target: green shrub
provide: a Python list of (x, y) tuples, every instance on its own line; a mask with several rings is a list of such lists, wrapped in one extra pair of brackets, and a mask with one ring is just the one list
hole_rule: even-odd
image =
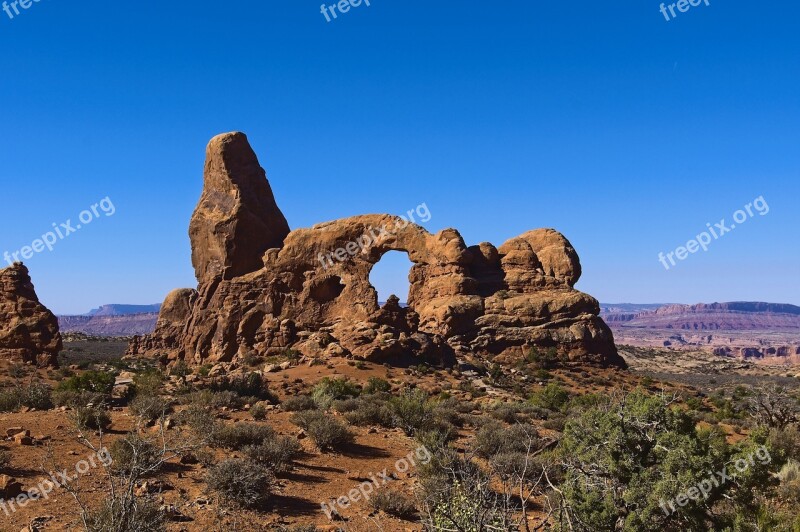
[(241, 397), (245, 397), (249, 398), (254, 397), (258, 400), (267, 401), (273, 403), (277, 403), (277, 397), (269, 390), (268, 381), (264, 379), (260, 373), (253, 372), (244, 375), (228, 376), (217, 378), (211, 383), (210, 389), (214, 392), (230, 391)]
[(0, 472), (1, 472), (8, 468), (11, 462), (11, 453), (4, 451), (0, 451)]
[(302, 448), (296, 439), (288, 436), (274, 436), (276, 437), (265, 439), (261, 444), (245, 447), (244, 451), (248, 458), (274, 472), (279, 473), (287, 471), (291, 466), (293, 460), (300, 455)]
[(262, 420), (266, 419), (267, 415), (267, 410), (266, 406), (262, 403), (257, 403), (251, 406), (249, 413), (252, 416), (254, 420)]
[(535, 406), (553, 411), (559, 411), (562, 407), (566, 405), (569, 400), (569, 393), (557, 383), (549, 383), (543, 388), (534, 392), (529, 399), (530, 403)]
[(108, 449), (112, 460), (111, 465), (112, 472), (118, 475), (129, 475), (137, 478), (145, 474), (156, 472), (161, 464), (162, 455), (156, 444), (133, 432), (120, 439), (114, 441)]
[(361, 391), (358, 386), (345, 378), (340, 378), (332, 379), (326, 376), (313, 389), (311, 396), (319, 408), (325, 409), (329, 408), (334, 401), (358, 397)]
[(486, 424), (475, 434), (475, 446), (476, 454), (487, 459), (502, 453), (526, 453), (530, 447), (531, 452), (538, 450), (540, 446), (540, 441), (537, 433), (533, 426), (519, 424), (508, 427), (494, 421)]
[(389, 515), (405, 519), (411, 518), (416, 512), (416, 507), (414, 501), (409, 497), (401, 492), (385, 489), (377, 492), (370, 497), (369, 501), (372, 508), (377, 511), (382, 511)]
[(107, 430), (111, 425), (111, 418), (107, 411), (101, 408), (93, 407), (76, 407), (71, 413), (71, 417), (73, 421), (80, 429), (89, 430)]
[(103, 501), (99, 510), (89, 512), (85, 517), (87, 532), (160, 532), (165, 530), (165, 517), (158, 504), (150, 498), (142, 498), (126, 494)]
[(282, 404), (283, 409), (290, 412), (297, 412), (301, 411), (314, 410), (318, 408), (317, 404), (314, 399), (307, 395), (288, 397)]
[(389, 402), (395, 417), (395, 424), (406, 432), (407, 435), (413, 435), (416, 431), (423, 430), (430, 427), (433, 420), (433, 405), (428, 401), (428, 397), (426, 393), (420, 390), (406, 390), (403, 394), (397, 397), (392, 397)]
[(131, 402), (129, 406), (131, 412), (138, 417), (147, 422), (153, 422), (163, 417), (170, 409), (170, 405), (168, 401), (157, 395), (145, 395), (137, 394)]
[(154, 369), (149, 369), (133, 376), (133, 393), (137, 395), (157, 395), (161, 390), (164, 380), (162, 373)]
[(108, 395), (112, 392), (115, 381), (114, 375), (105, 372), (93, 371), (88, 371), (72, 377), (60, 382), (57, 388), (58, 390), (81, 391), (85, 391)]
[(339, 448), (354, 441), (354, 435), (350, 432), (346, 426), (336, 419), (329, 416), (320, 411), (304, 411), (294, 415), (292, 421), (297, 425), (304, 429), (317, 446), (323, 452)]
[(268, 426), (259, 424), (241, 422), (230, 425), (222, 425), (217, 427), (213, 432), (213, 436), (211, 442), (213, 446), (234, 450), (238, 450), (247, 446), (258, 445), (268, 439), (273, 439), (275, 436), (274, 430)]
[(262, 466), (252, 460), (228, 459), (210, 468), (206, 478), (208, 486), (211, 490), (218, 494), (223, 501), (233, 506), (252, 509), (257, 508), (265, 504), (270, 496), (274, 481), (273, 476)]
[(542, 350), (535, 347), (531, 348), (526, 357), (526, 362), (533, 365), (538, 369), (546, 370), (555, 368), (558, 364), (559, 357), (557, 349), (553, 347)]
[(81, 390), (82, 391), (57, 389), (52, 392), (51, 398), (55, 406), (65, 406), (73, 408), (84, 407), (91, 405), (101, 405), (107, 400), (107, 396), (102, 394)]
[(375, 425), (390, 428), (394, 428), (394, 413), (386, 401), (378, 400), (369, 400), (361, 399), (356, 408), (346, 413), (344, 417), (350, 423), (357, 426), (366, 426)]
[(366, 385), (363, 390), (363, 394), (369, 395), (377, 393), (387, 393), (391, 391), (391, 384), (384, 379), (375, 376), (369, 378)]

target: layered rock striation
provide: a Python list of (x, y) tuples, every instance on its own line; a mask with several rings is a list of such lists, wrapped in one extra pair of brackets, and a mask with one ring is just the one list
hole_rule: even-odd
[(23, 363), (34, 364), (40, 367), (56, 367), (58, 354), (63, 346), (56, 317), (38, 299), (27, 268), (22, 263), (17, 263), (0, 271), (0, 358)]
[[(291, 348), (310, 357), (347, 356), (385, 362), (419, 359), (452, 360), (457, 354), (476, 353), (503, 363), (512, 363), (533, 348), (556, 348), (566, 359), (605, 365), (625, 366), (616, 350), (611, 331), (599, 317), (600, 308), (596, 299), (573, 288), (582, 273), (578, 255), (567, 239), (552, 229), (531, 230), (496, 247), (488, 243), (468, 247), (456, 229), (446, 229), (433, 234), (401, 217), (380, 214), (356, 216), (291, 231), (276, 203), (266, 176), (244, 134), (232, 133), (215, 137), (208, 145), (203, 194), (189, 225), (193, 261), (199, 288), (175, 290), (165, 298), (154, 334), (132, 340), (129, 354), (161, 357), (166, 362), (181, 360), (194, 364), (228, 362), (250, 355), (280, 354)], [(368, 278), (371, 270), (385, 253), (394, 250), (407, 252), (412, 264), (407, 308), (391, 297), (382, 308)]]

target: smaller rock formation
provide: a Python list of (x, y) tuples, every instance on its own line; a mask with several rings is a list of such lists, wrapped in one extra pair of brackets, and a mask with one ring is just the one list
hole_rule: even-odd
[(57, 356), (62, 348), (62, 339), (59, 332), (58, 321), (54, 314), (39, 302), (27, 268), (21, 263), (16, 263), (10, 267), (0, 270), (0, 358), (36, 365), (40, 367), (57, 367)]

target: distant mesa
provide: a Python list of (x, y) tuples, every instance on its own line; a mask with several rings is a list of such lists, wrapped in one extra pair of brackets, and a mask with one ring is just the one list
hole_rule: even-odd
[(664, 346), (673, 349), (689, 350), (696, 349), (713, 352), (718, 355), (771, 362), (786, 363), (800, 362), (800, 307), (794, 305), (759, 302), (729, 302), (721, 303), (686, 305), (679, 304), (630, 306), (603, 304), (601, 316), (612, 328), (619, 343), (640, 346)]
[(160, 310), (161, 304), (141, 305), (113, 304), (108, 304), (92, 310), (86, 314), (90, 316), (122, 316), (138, 314), (147, 314), (158, 313)]
[(749, 330), (782, 329), (794, 330), (800, 333), (800, 307), (794, 305), (758, 302), (730, 302), (724, 303), (685, 305), (679, 304), (657, 305), (603, 305), (601, 315), (608, 323), (624, 323), (626, 327), (665, 328), (684, 330), (712, 331), (717, 330)]
[(28, 269), (21, 263), (17, 263), (0, 271), (0, 358), (35, 365), (39, 367), (57, 367), (57, 356), (63, 346), (56, 317), (45, 306), (40, 303), (31, 280)]
[[(466, 354), (484, 355), (500, 363), (515, 363), (532, 348), (555, 348), (567, 360), (610, 366), (626, 365), (617, 352), (611, 331), (599, 316), (600, 308), (596, 299), (573, 288), (582, 273), (577, 252), (563, 235), (552, 229), (536, 229), (509, 240), (497, 248), (488, 242), (468, 247), (456, 229), (446, 229), (434, 234), (397, 216), (379, 214), (355, 216), (292, 231), (275, 200), (264, 171), (243, 132), (216, 136), (207, 146), (203, 193), (188, 226), (198, 289), (179, 289), (169, 294), (163, 304), (154, 333), (131, 341), (129, 354), (157, 357), (168, 364), (182, 359), (191, 364), (238, 362), (246, 356), (280, 354), (291, 348), (310, 358), (344, 356), (390, 363), (413, 360), (447, 361)], [(395, 296), (379, 306), (376, 289), (369, 282), (370, 271), (386, 252), (406, 251), (412, 263), (407, 308)], [(389, 227), (386, 237), (374, 239), (343, 260), (324, 266), (318, 258), (340, 248), (349, 249), (373, 228)]]
[(64, 333), (81, 333), (93, 336), (120, 337), (149, 334), (154, 331), (161, 304), (145, 305), (109, 304), (100, 307), (82, 315), (58, 315), (60, 330)]

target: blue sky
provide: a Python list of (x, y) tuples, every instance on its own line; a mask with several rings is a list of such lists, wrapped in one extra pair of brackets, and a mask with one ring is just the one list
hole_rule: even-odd
[[(533, 227), (555, 227), (579, 250), (585, 274), (577, 287), (605, 302), (706, 302), (728, 300), (761, 300), (800, 304), (797, 197), (800, 190), (800, 38), (797, 33), (798, 3), (712, 0), (666, 22), (656, 1), (577, 2), (372, 0), (328, 23), (320, 12), (320, 0), (150, 3), (42, 0), (12, 19), (0, 10), (0, 66), (2, 222), (0, 252), (18, 250), (46, 232), (108, 196), (116, 208), (27, 261), (41, 300), (58, 313), (80, 313), (104, 303), (154, 303), (175, 287), (195, 286), (187, 233), (189, 217), (200, 195), (204, 146), (213, 135), (237, 129), (246, 132), (267, 171), (278, 202), (293, 228), (360, 213), (402, 213), (424, 201), (433, 215), (428, 230), (457, 227), (469, 245), (489, 240), (497, 245)], [(667, 271), (657, 259), (761, 195), (769, 203), (769, 215), (755, 217)], [(395, 261), (374, 278), (382, 291), (403, 291), (407, 266)]]

